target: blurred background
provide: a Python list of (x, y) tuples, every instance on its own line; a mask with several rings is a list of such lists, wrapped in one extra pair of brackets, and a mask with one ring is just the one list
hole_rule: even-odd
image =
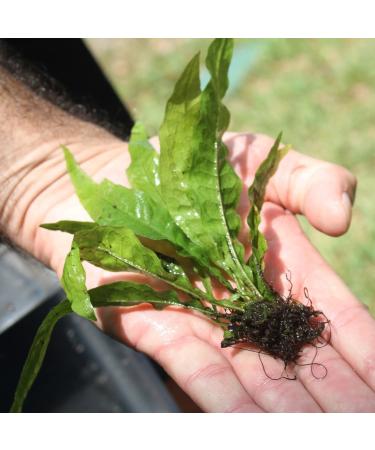
[[(237, 39), (234, 57), (230, 75), (231, 85), (226, 101), (232, 116), (230, 131), (254, 131), (276, 136), (282, 129), (284, 142), (290, 143), (301, 152), (345, 166), (358, 177), (359, 183), (351, 228), (345, 236), (337, 238), (326, 237), (309, 226), (301, 219), (303, 227), (314, 244), (360, 299), (375, 313), (374, 289), (372, 284), (375, 265), (375, 203), (371, 193), (375, 188), (375, 40), (367, 39)], [(163, 118), (164, 106), (183, 67), (196, 51), (201, 50), (203, 57), (210, 41), (203, 39), (87, 39), (86, 43), (132, 116), (143, 121), (151, 134), (156, 134)], [(206, 75), (202, 70), (203, 81)]]

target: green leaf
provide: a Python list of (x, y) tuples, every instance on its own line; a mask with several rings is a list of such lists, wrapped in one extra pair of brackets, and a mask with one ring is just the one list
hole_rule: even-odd
[(92, 289), (89, 292), (91, 300), (95, 307), (112, 306), (133, 306), (144, 303), (150, 303), (157, 309), (162, 309), (168, 306), (180, 306), (186, 308), (197, 310), (206, 314), (213, 314), (212, 310), (203, 306), (200, 302), (195, 299), (189, 298), (183, 301), (179, 299), (177, 293), (173, 291), (154, 291), (150, 286), (129, 282), (119, 281)]
[(92, 228), (94, 228), (98, 225), (94, 222), (72, 221), (64, 220), (58, 222), (52, 223), (48, 223), (40, 225), (40, 227), (50, 230), (66, 232), (73, 234), (79, 231), (86, 230)]
[[(67, 148), (64, 149), (68, 170), (80, 201), (94, 221), (101, 225), (120, 226), (127, 227), (138, 235), (154, 240), (166, 240), (173, 244), (182, 255), (194, 257), (196, 261), (204, 265), (209, 266), (207, 257), (198, 247), (191, 243), (182, 230), (178, 227), (166, 208), (161, 201), (155, 202), (147, 193), (130, 189), (105, 180), (100, 183), (96, 183), (80, 168)], [(62, 229), (62, 221), (60, 225), (54, 224), (46, 224), (45, 228), (67, 231)], [(63, 221), (65, 227), (74, 226), (70, 221)]]
[(162, 200), (159, 188), (160, 183), (158, 169), (159, 159), (159, 155), (149, 142), (144, 126), (138, 121), (132, 128), (129, 144), (129, 150), (131, 157), (131, 163), (127, 170), (127, 175), (132, 187), (146, 193), (155, 201), (160, 203)]
[(84, 318), (91, 320), (96, 320), (95, 312), (93, 307), (91, 304), (89, 295), (86, 288), (86, 274), (81, 262), (80, 251), (77, 243), (73, 240), (72, 246), (70, 251), (66, 258), (61, 281), (68, 299), (71, 302), (72, 310)]
[(47, 347), (54, 327), (58, 320), (67, 314), (71, 312), (71, 306), (69, 301), (65, 300), (53, 308), (48, 314), (39, 327), (33, 341), (23, 368), (21, 374), (17, 387), (13, 403), (10, 412), (21, 412), (26, 397), (39, 372), (41, 366), (43, 362)]
[(121, 226), (125, 226), (131, 229), (138, 234), (148, 238), (158, 240), (167, 239), (174, 243), (187, 239), (174, 223), (166, 209), (161, 207), (151, 200), (146, 193), (130, 189), (107, 180), (105, 180), (100, 183), (95, 183), (76, 163), (73, 156), (66, 147), (64, 150), (67, 167), (77, 194), (82, 204), (94, 221), (102, 225)]
[[(199, 232), (202, 227), (200, 223), (201, 214), (194, 204), (193, 192), (188, 178), (191, 171), (193, 162), (192, 147), (197, 145), (196, 127), (198, 123), (200, 108), (199, 55), (196, 55), (188, 65), (176, 85), (173, 93), (167, 104), (164, 121), (160, 130), (160, 142), (161, 146), (160, 165), (159, 169), (162, 195), (169, 211), (176, 222), (185, 232), (193, 242), (201, 247), (205, 237), (201, 238)], [(212, 247), (213, 243), (209, 238), (207, 246)]]
[(248, 195), (251, 203), (257, 207), (259, 211), (263, 204), (267, 184), (276, 171), (279, 163), (289, 150), (291, 146), (285, 146), (279, 149), (282, 136), (282, 133), (280, 132), (266, 158), (261, 164), (256, 172), (254, 180), (248, 191)]
[(232, 167), (227, 160), (228, 151), (221, 139), (223, 134), (228, 127), (230, 119), (230, 113), (221, 100), (224, 96), (229, 86), (228, 73), (230, 63), (233, 51), (233, 41), (228, 39), (215, 39), (209, 49), (206, 60), (207, 67), (211, 76), (211, 80), (202, 95), (202, 113), (201, 122), (207, 123), (207, 128), (211, 128), (211, 130), (207, 130), (205, 134), (212, 134), (211, 139), (216, 149), (218, 167), (219, 185), (222, 208), (224, 212), (226, 222), (226, 226), (232, 238), (236, 238), (240, 228), (240, 218), (236, 211), (239, 200), (242, 187), (242, 182)]
[[(91, 303), (96, 307), (115, 306), (127, 307), (145, 303), (150, 303), (157, 309), (162, 309), (168, 306), (178, 306), (196, 310), (208, 315), (215, 315), (214, 311), (205, 307), (197, 300), (189, 298), (183, 301), (178, 298), (176, 292), (170, 291), (159, 292), (155, 291), (149, 286), (130, 282), (117, 282), (97, 287), (88, 291)], [(25, 399), (39, 372), (43, 362), (53, 329), (59, 319), (72, 312), (71, 306), (69, 300), (64, 300), (52, 309), (48, 314), (38, 329), (29, 352), (20, 376), (11, 410), (11, 412), (21, 412)]]
[[(192, 257), (198, 267), (205, 267), (207, 271), (224, 285), (230, 287), (218, 269), (212, 267), (205, 251), (194, 245), (179, 227), (175, 223), (168, 211), (161, 201), (157, 203), (144, 192), (132, 190), (105, 180), (100, 183), (96, 183), (81, 169), (68, 149), (64, 148), (67, 167), (79, 198), (82, 204), (94, 220), (101, 225), (126, 226), (138, 235), (154, 240), (166, 240), (173, 244), (181, 255)], [(54, 224), (44, 224), (43, 227), (52, 230), (58, 230), (73, 233), (82, 227), (92, 227), (92, 222), (61, 221)], [(142, 134), (142, 129), (138, 128), (135, 135), (137, 141), (144, 138), (146, 134)]]
[[(209, 274), (217, 279), (222, 284), (231, 290), (231, 286), (222, 275), (219, 269), (211, 266), (205, 254), (201, 254), (199, 249), (194, 247), (189, 241), (186, 247), (189, 251), (180, 251), (179, 253), (193, 258), (193, 263), (196, 267), (199, 276), (206, 276)], [(94, 222), (64, 221), (60, 221), (55, 223), (49, 223), (41, 225), (41, 227), (51, 230), (56, 230), (69, 233), (74, 234), (80, 231), (88, 230), (93, 228), (97, 228), (98, 224)], [(157, 253), (163, 264), (163, 258), (165, 254), (168, 258), (168, 252), (162, 253), (165, 246), (163, 241), (151, 241), (144, 245), (147, 247), (150, 245), (150, 242), (154, 244), (159, 243), (157, 246)], [(171, 271), (173, 272), (177, 271), (176, 267)], [(185, 272), (183, 277), (187, 278)], [(181, 267), (179, 270), (183, 272)]]
[(251, 203), (251, 208), (247, 220), (249, 226), (251, 239), (252, 253), (247, 264), (252, 269), (254, 283), (263, 296), (270, 296), (272, 299), (272, 290), (263, 279), (264, 261), (264, 256), (267, 250), (267, 243), (265, 238), (259, 229), (261, 219), (260, 212), (263, 205), (266, 187), (270, 179), (276, 171), (280, 161), (289, 150), (289, 145), (279, 149), (282, 136), (282, 132), (278, 136), (267, 157), (262, 163), (256, 172), (254, 180), (248, 191), (248, 196)]
[(164, 261), (158, 257), (156, 253), (143, 245), (132, 231), (126, 228), (118, 227), (101, 226), (97, 225), (96, 227), (81, 231), (76, 233), (74, 239), (80, 250), (81, 258), (97, 266), (110, 271), (134, 271), (143, 273), (157, 278), (166, 282), (172, 286), (200, 298), (204, 296), (203, 292), (193, 287), (190, 281), (181, 267), (174, 263), (168, 267)]
[[(241, 224), (240, 217), (236, 210), (238, 205), (242, 188), (242, 182), (232, 167), (226, 159), (227, 151), (223, 143), (219, 161), (220, 169), (219, 174), (221, 197), (227, 226), (233, 241), (235, 241), (240, 230)], [(243, 252), (243, 249), (239, 250)]]
[(214, 40), (210, 47), (206, 62), (212, 78), (205, 89), (201, 94), (199, 79), (199, 55), (195, 56), (183, 72), (167, 105), (164, 121), (160, 130), (161, 155), (159, 169), (162, 195), (170, 213), (180, 227), (194, 244), (205, 250), (212, 263), (224, 270), (233, 277), (240, 287), (245, 284), (254, 291), (241, 258), (243, 253), (238, 242), (233, 239), (238, 232), (240, 223), (235, 210), (238, 202), (241, 186), (237, 176), (226, 161), (226, 150), (221, 140), (222, 135), (229, 122), (229, 113), (221, 102), (228, 85), (228, 77), (227, 73), (232, 53), (233, 41), (225, 39)]
[(98, 225), (94, 228), (80, 231), (75, 234), (75, 241), (80, 249), (82, 259), (110, 271), (122, 271), (133, 270), (150, 274), (160, 275), (164, 272), (160, 261), (156, 254), (151, 250), (143, 246), (134, 233), (129, 229), (121, 227), (102, 226)]

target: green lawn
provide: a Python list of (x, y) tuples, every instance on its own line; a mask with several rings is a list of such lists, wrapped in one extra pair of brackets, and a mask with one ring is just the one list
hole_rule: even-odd
[[(375, 166), (375, 40), (301, 40), (303, 39), (262, 40), (236, 40), (237, 51), (233, 74), (234, 86), (226, 102), (232, 114), (231, 130), (264, 132), (274, 137), (280, 130), (284, 130), (284, 140), (299, 150), (310, 155), (344, 165), (357, 175), (359, 182), (352, 226), (347, 235), (339, 238), (329, 238), (312, 229), (302, 220), (303, 226), (311, 240), (357, 295), (375, 312), (375, 299), (373, 294), (372, 277), (375, 273), (375, 203), (370, 191), (375, 188), (374, 176)], [(152, 134), (156, 133), (161, 122), (165, 103), (183, 66), (196, 51), (206, 49), (209, 41), (198, 39), (122, 39), (95, 40), (91, 39), (88, 43), (121, 97), (125, 100), (134, 117), (142, 119)]]

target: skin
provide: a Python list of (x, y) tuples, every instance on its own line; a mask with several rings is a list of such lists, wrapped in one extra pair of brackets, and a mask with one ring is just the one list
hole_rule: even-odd
[[(303, 234), (293, 213), (305, 213), (310, 222), (327, 234), (338, 235), (346, 231), (350, 221), (350, 206), (342, 195), (345, 191), (350, 198), (354, 198), (355, 178), (343, 168), (309, 158), (296, 152), (291, 152), (281, 164), (268, 189), (263, 216), (263, 229), (270, 246), (266, 259), (266, 276), (280, 292), (286, 293), (289, 286), (284, 275), (287, 270), (291, 270), (294, 296), (305, 301), (303, 288), (307, 287), (314, 306), (325, 313), (331, 321), (331, 345), (319, 350), (317, 362), (324, 364), (328, 372), (323, 381), (315, 379), (309, 367), (296, 367), (298, 380), (293, 382), (282, 379), (277, 381), (270, 380), (264, 373), (257, 354), (232, 348), (221, 349), (222, 331), (204, 317), (173, 307), (159, 313), (146, 305), (134, 308), (108, 308), (99, 310), (100, 326), (107, 333), (147, 354), (157, 361), (204, 411), (269, 411), (274, 412), (301, 411), (305, 412), (322, 411), (375, 411), (375, 399), (374, 352), (371, 344), (375, 339), (375, 324), (369, 314), (311, 245)], [(231, 160), (244, 182), (244, 195), (256, 168), (269, 150), (272, 140), (264, 136), (242, 135), (229, 135), (226, 140), (230, 148)], [(64, 240), (64, 246), (51, 237), (46, 230), (39, 230), (35, 253), (48, 252), (51, 264), (60, 275), (71, 238), (60, 233), (59, 239)], [(66, 218), (70, 210), (69, 218), (79, 220), (87, 219), (73, 195), (57, 206), (45, 218), (46, 222)], [(129, 162), (127, 154), (123, 153), (94, 175), (97, 181), (105, 177), (127, 184), (122, 169)], [(146, 277), (135, 275), (111, 274), (87, 265), (89, 287), (125, 278), (146, 282)], [(282, 364), (267, 356), (262, 356), (268, 375), (277, 378), (282, 373)], [(248, 211), (246, 198), (243, 194), (240, 209), (244, 222)], [(314, 356), (312, 348), (307, 348), (301, 362), (309, 363)], [(322, 376), (322, 369), (316, 366), (314, 372), (317, 377)], [(161, 283), (152, 281), (154, 288), (166, 288)], [(240, 237), (245, 243), (247, 234), (245, 227)], [(219, 297), (222, 293), (217, 289), (216, 293)]]
[[(266, 257), (266, 277), (280, 293), (287, 293), (289, 288), (284, 272), (291, 270), (294, 296), (305, 303), (304, 290), (306, 286), (315, 308), (323, 311), (331, 322), (331, 340), (329, 345), (320, 349), (316, 361), (327, 367), (327, 376), (321, 380), (314, 379), (309, 366), (295, 367), (298, 381), (270, 380), (264, 373), (257, 353), (232, 348), (221, 349), (222, 331), (200, 314), (171, 307), (158, 312), (148, 305), (126, 308), (103, 308), (97, 311), (98, 325), (107, 333), (155, 359), (181, 387), (204, 411), (217, 412), (375, 412), (375, 322), (366, 310), (307, 240), (297, 222), (295, 214), (304, 214), (312, 225), (324, 233), (335, 236), (345, 233), (349, 227), (356, 183), (355, 177), (342, 167), (308, 157), (292, 150), (284, 159), (267, 188), (262, 225), (269, 247)], [(61, 275), (65, 257), (72, 241), (69, 235), (39, 228), (38, 224), (65, 219), (88, 220), (88, 216), (79, 203), (66, 174), (60, 144), (67, 144), (83, 168), (98, 181), (105, 178), (128, 185), (123, 170), (129, 163), (127, 145), (99, 128), (71, 117), (34, 97), (38, 108), (25, 123), (26, 112), (6, 128), (0, 130), (0, 135), (8, 137), (9, 164), (0, 177), (0, 224), (5, 234), (15, 243)], [(245, 184), (239, 211), (244, 221), (241, 239), (246, 245), (247, 239), (245, 220), (249, 208), (246, 201), (246, 191), (256, 170), (274, 141), (266, 136), (247, 134), (226, 134), (225, 139), (230, 151), (230, 160)], [(148, 281), (156, 288), (166, 288), (162, 284), (138, 274), (114, 274), (86, 265), (88, 287), (121, 279)], [(268, 356), (261, 356), (268, 374), (273, 377), (279, 377), (284, 365)], [(303, 363), (311, 363), (315, 350), (307, 346), (301, 359)], [(49, 126), (32, 118), (40, 113)], [(9, 138), (9, 129), (17, 130), (17, 139)], [(316, 376), (322, 376), (321, 367), (315, 366)], [(57, 114), (59, 121), (50, 120)], [(49, 110), (43, 117), (43, 107)], [(217, 289), (218, 298), (224, 293)], [(17, 94), (24, 89), (18, 85)], [(6, 117), (0, 107), (0, 116)]]

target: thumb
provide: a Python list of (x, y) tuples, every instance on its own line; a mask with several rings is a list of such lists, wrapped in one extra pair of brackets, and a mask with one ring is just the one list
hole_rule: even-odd
[[(357, 181), (355, 176), (343, 167), (313, 158), (292, 150), (281, 160), (278, 170), (271, 179), (267, 187), (265, 200), (275, 203), (296, 214), (303, 214), (314, 227), (328, 235), (337, 236), (346, 232), (351, 222), (352, 205), (354, 200)], [(239, 134), (226, 133), (226, 140), (230, 153), (231, 162), (247, 187), (251, 185), (257, 168), (266, 157), (275, 140), (265, 135), (253, 134)]]

